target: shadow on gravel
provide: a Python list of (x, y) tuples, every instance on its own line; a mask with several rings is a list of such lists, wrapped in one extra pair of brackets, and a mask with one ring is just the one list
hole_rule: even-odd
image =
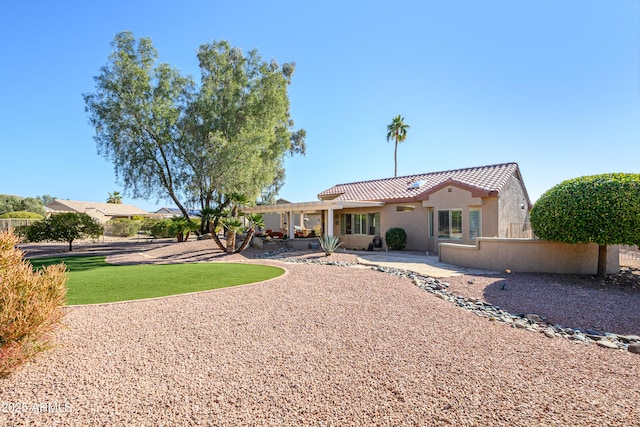
[(639, 271), (627, 270), (623, 269), (618, 275), (612, 275), (603, 280), (593, 276), (518, 273), (501, 275), (485, 288), (483, 294), (485, 300), (489, 303), (513, 314), (536, 314), (551, 324), (574, 328), (627, 335), (640, 335), (640, 289), (638, 285)]

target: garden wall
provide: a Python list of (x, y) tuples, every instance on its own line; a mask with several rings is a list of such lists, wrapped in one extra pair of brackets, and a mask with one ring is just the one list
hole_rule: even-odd
[[(439, 248), (439, 256), (441, 262), (463, 267), (496, 271), (503, 271), (508, 269), (514, 272), (524, 272), (595, 275), (597, 271), (598, 257), (598, 245), (592, 243), (588, 244), (570, 244), (553, 242), (537, 239), (508, 239), (481, 237), (476, 239), (476, 245), (466, 245), (450, 243), (440, 243)], [(609, 246), (607, 250), (607, 274), (619, 273), (619, 246)]]

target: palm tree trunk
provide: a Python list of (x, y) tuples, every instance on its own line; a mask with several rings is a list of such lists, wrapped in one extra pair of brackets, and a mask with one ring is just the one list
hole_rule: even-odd
[(397, 177), (397, 156), (398, 140), (396, 136), (394, 155), (394, 177)]
[(227, 235), (227, 254), (233, 254), (235, 249), (235, 242), (236, 234), (235, 230), (228, 230)]
[(218, 236), (215, 230), (218, 224), (218, 218), (215, 218), (213, 223), (212, 230), (211, 234), (212, 234), (213, 239), (218, 247), (222, 252), (227, 252), (227, 248), (223, 245)]
[(245, 239), (241, 245), (235, 252), (235, 253), (239, 253), (243, 251), (250, 243), (252, 239), (255, 234), (255, 229), (251, 228), (247, 231), (247, 235)]

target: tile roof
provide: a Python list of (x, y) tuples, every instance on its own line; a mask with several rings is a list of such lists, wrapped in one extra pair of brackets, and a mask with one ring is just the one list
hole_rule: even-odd
[(63, 200), (57, 199), (46, 206), (53, 210), (51, 211), (62, 212), (74, 212), (85, 213), (91, 210), (96, 210), (107, 216), (126, 216), (145, 215), (147, 212), (133, 205), (123, 204), (116, 204), (97, 202), (91, 202), (68, 200)]
[(374, 201), (397, 202), (426, 200), (430, 194), (446, 185), (452, 185), (469, 189), (477, 197), (493, 195), (498, 195), (511, 176), (515, 174), (521, 180), (517, 162), (500, 164), (437, 172), (341, 184), (336, 185), (318, 194), (318, 198), (322, 200), (351, 201)]

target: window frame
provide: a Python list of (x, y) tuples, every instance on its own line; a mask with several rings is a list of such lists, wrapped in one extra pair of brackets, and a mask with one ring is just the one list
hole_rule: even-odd
[[(463, 213), (463, 209), (438, 209), (438, 239), (447, 240), (463, 240), (463, 227), (464, 229)], [(446, 226), (447, 234), (442, 233), (443, 229), (443, 215), (441, 215), (446, 213)], [(453, 229), (457, 225), (458, 232), (454, 234)], [(455, 224), (454, 222), (459, 222), (459, 224)]]
[[(482, 237), (482, 210), (478, 208), (469, 209), (469, 239), (474, 240), (478, 237)], [(477, 214), (477, 227), (472, 228), (475, 220), (472, 219), (472, 214)], [(473, 232), (473, 231), (475, 231), (475, 236)]]

